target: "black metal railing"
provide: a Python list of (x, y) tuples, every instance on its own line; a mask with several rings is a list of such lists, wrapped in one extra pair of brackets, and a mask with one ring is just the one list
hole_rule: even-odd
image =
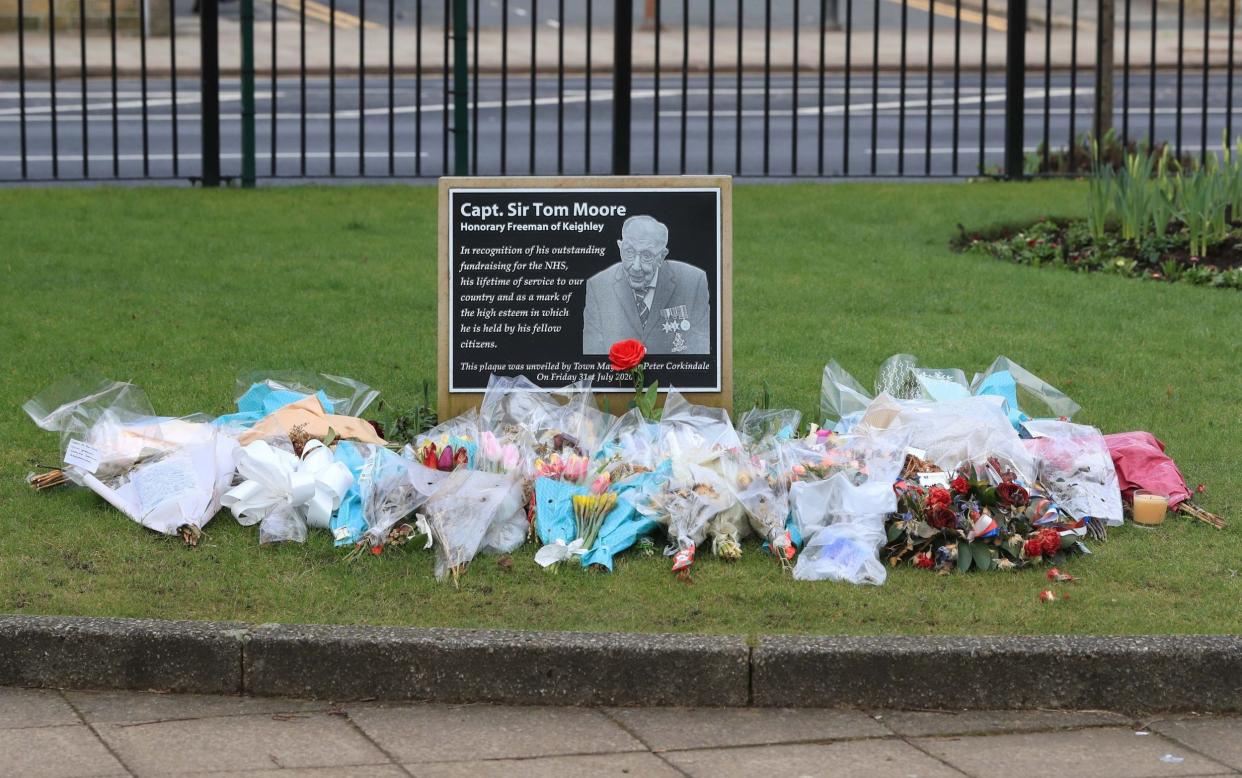
[(1085, 137), (1112, 133), (1118, 144), (1167, 141), (1177, 154), (1205, 158), (1233, 135), (1237, 0), (620, 0), (130, 0), (110, 0), (101, 16), (85, 0), (16, 1), (16, 16), (0, 17), (0, 181), (170, 179), (211, 185), (286, 179), (427, 179), (446, 174), (726, 173), (746, 177), (932, 177), (1052, 175), (1081, 172), (1090, 160)]

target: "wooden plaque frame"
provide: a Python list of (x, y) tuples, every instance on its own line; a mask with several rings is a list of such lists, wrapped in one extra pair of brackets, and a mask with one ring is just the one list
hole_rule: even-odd
[(719, 310), (721, 319), (719, 344), (720, 392), (687, 393), (685, 397), (693, 403), (724, 407), (732, 413), (733, 378), (732, 370), (732, 179), (728, 176), (593, 176), (560, 177), (529, 176), (525, 177), (443, 177), (439, 179), (438, 216), (437, 372), (438, 390), (438, 414), (441, 419), (448, 419), (478, 405), (483, 397), (482, 392), (450, 393), (449, 388), (449, 278), (449, 191), (458, 188), (520, 189), (637, 188), (719, 188), (721, 193), (720, 245), (721, 249)]

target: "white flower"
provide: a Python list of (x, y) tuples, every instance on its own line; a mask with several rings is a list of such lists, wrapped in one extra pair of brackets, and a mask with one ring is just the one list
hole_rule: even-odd
[(534, 559), (542, 567), (546, 568), (564, 561), (568, 561), (574, 557), (583, 555), (587, 552), (583, 545), (583, 540), (579, 537), (568, 544), (562, 539), (558, 539), (553, 543), (542, 546), (536, 553)]

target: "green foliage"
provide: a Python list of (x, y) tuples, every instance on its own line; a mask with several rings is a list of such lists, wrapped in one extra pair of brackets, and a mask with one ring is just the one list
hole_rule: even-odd
[(431, 429), (438, 423), (436, 410), (432, 400), (429, 381), (424, 379), (422, 383), (422, 396), (421, 401), (416, 403), (407, 410), (397, 413), (393, 418), (386, 431), (386, 438), (390, 443), (401, 444), (413, 443), (418, 435)]
[[(1242, 216), (1238, 205), (1242, 203), (1242, 154), (1231, 153), (1227, 138), (1223, 135), (1221, 164), (1215, 154), (1208, 156), (1205, 164), (1196, 160), (1174, 161), (1166, 145), (1158, 155), (1146, 148), (1126, 153), (1120, 167), (1103, 157), (1099, 143), (1092, 142), (1092, 168), (1087, 197), (1087, 223), (1096, 242), (1104, 242), (1112, 219), (1118, 221), (1120, 240), (1137, 242), (1151, 235), (1163, 236), (1175, 219), (1186, 230), (1191, 256), (1206, 257), (1210, 247), (1224, 241), (1229, 233), (1230, 219)], [(1241, 136), (1237, 147), (1242, 150)]]
[[(1155, 144), (1133, 139), (1124, 144), (1114, 129), (1110, 129), (1099, 139), (1092, 138), (1090, 133), (1082, 133), (1074, 140), (1072, 155), (1069, 148), (1049, 151), (1045, 156), (1045, 144), (1041, 142), (1035, 151), (1027, 154), (1024, 163), (1025, 172), (1031, 175), (1090, 175), (1101, 165), (1117, 171), (1125, 167), (1128, 156), (1136, 154), (1148, 155), (1157, 159), (1167, 155), (1172, 157), (1169, 145), (1163, 142)], [(1179, 164), (1189, 166), (1193, 158), (1188, 154), (1183, 154), (1179, 159), (1172, 160)]]
[(1097, 240), (1103, 240), (1106, 234), (1110, 214), (1114, 206), (1113, 193), (1115, 174), (1112, 168), (1108, 166), (1098, 165), (1089, 181), (1087, 204), (1087, 221), (1093, 237)]
[[(1226, 177), (1219, 174), (1215, 164), (1210, 163), (1205, 166), (1196, 165), (1192, 171), (1178, 176), (1175, 180), (1175, 213), (1187, 230), (1191, 256), (1202, 257), (1207, 255), (1209, 246), (1223, 241), (1228, 233), (1226, 209), (1230, 203)], [(1214, 156), (1208, 159), (1215, 160)]]

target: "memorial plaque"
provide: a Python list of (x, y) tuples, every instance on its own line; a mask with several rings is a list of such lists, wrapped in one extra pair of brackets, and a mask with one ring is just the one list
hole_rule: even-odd
[(659, 380), (661, 391), (673, 386), (697, 403), (731, 406), (731, 181), (728, 176), (692, 177), (444, 178), (440, 180), (439, 249), (439, 397), (442, 417), (455, 414), (479, 401), (491, 375), (523, 375), (542, 388), (558, 388), (589, 377), (596, 392), (632, 393), (631, 377), (611, 370), (607, 352), (614, 342), (634, 338), (647, 347), (647, 380)]

